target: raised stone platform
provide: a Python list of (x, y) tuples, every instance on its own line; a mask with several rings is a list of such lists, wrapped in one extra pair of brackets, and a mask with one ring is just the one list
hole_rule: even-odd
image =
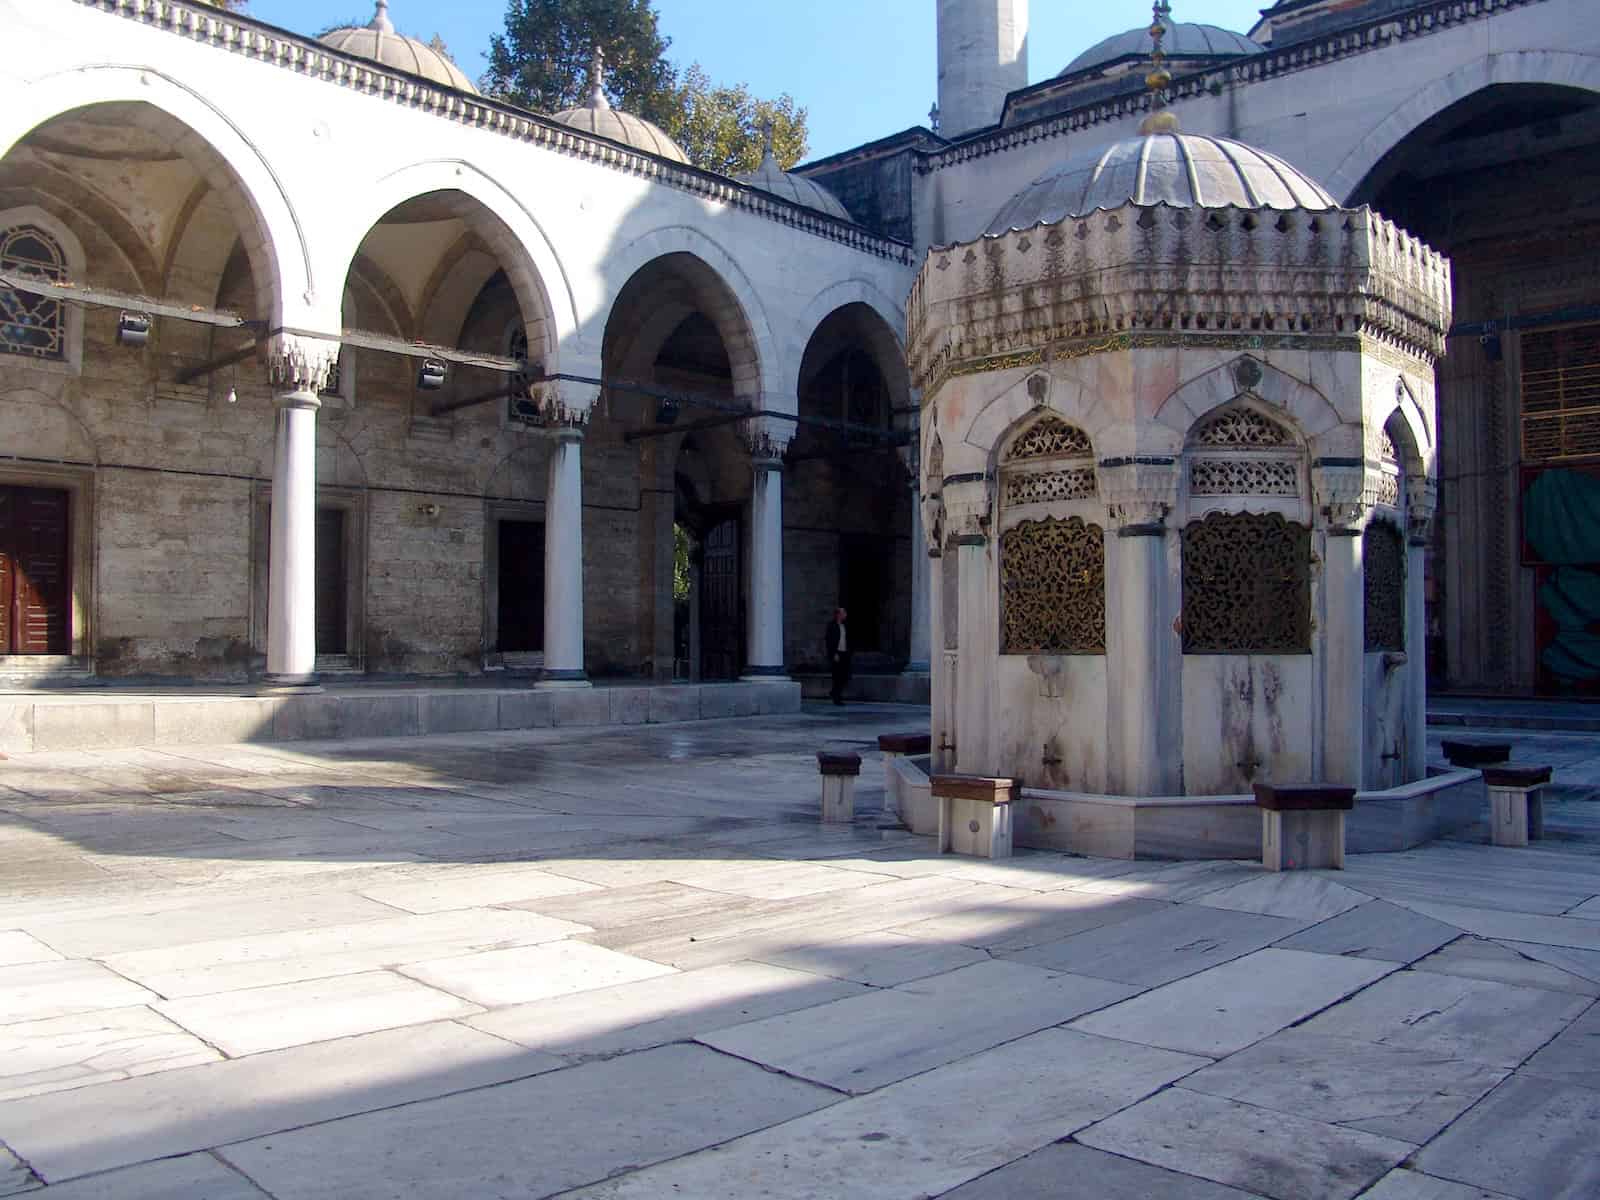
[(27, 693), (0, 696), (0, 752), (11, 753), (193, 744), (363, 738), (574, 726), (623, 726), (800, 712), (801, 685), (789, 680), (674, 685), (620, 685), (550, 690), (442, 683), (336, 685), (303, 694), (276, 694), (254, 689), (121, 689), (113, 686), (91, 692)]

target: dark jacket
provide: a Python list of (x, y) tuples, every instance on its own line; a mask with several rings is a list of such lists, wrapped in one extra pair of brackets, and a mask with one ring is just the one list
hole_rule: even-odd
[[(825, 639), (828, 655), (830, 662), (838, 652), (841, 638), (841, 628), (847, 632), (848, 625), (842, 626), (836, 621), (830, 621), (826, 628)], [(848, 656), (851, 652), (848, 643), (848, 636), (846, 636), (847, 648), (845, 652)]]

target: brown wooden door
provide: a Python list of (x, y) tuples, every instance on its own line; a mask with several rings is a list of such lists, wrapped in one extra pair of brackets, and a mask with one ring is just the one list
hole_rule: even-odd
[(0, 599), (5, 613), (0, 621), (0, 647), (8, 654), (70, 654), (70, 575), (69, 542), (70, 496), (63, 490), (10, 487), (0, 489)]
[(702, 677), (706, 679), (737, 679), (742, 666), (741, 578), (739, 561), (740, 523), (736, 517), (711, 526), (703, 541), (700, 612)]
[(347, 654), (347, 603), (345, 537), (345, 511), (337, 508), (318, 508), (315, 520), (315, 651), (319, 654)]

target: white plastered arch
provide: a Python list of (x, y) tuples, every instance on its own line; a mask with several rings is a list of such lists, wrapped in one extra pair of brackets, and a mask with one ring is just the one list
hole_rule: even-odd
[(1487, 54), (1418, 89), (1364, 136), (1323, 183), (1331, 193), (1348, 201), (1386, 155), (1419, 127), (1459, 100), (1493, 85), (1522, 83), (1566, 86), (1600, 93), (1600, 55), (1550, 50), (1523, 50)]
[(781, 359), (763, 303), (745, 270), (722, 245), (697, 229), (673, 224), (643, 234), (605, 256), (606, 290), (604, 308), (592, 318), (596, 323), (590, 342), (600, 347), (618, 297), (637, 273), (656, 260), (675, 254), (686, 254), (702, 262), (728, 292), (739, 311), (748, 345), (741, 347), (718, 325), (733, 368), (737, 397), (754, 407), (786, 412), (795, 411), (797, 397), (774, 389), (774, 380), (789, 377), (790, 372), (779, 370)]
[[(992, 468), (995, 454), (1005, 438), (1033, 413), (1049, 411), (1084, 431), (1097, 446), (1099, 430), (1091, 427), (1093, 412), (1083, 385), (1075, 379), (1056, 375), (1043, 367), (1018, 373), (1011, 384), (990, 398), (975, 415), (961, 437), (964, 442), (982, 452)], [(1036, 397), (1030, 389), (1031, 379), (1044, 380), (1042, 397)]]
[[(31, 80), (0, 108), (0, 158), (9, 153), (23, 137), (49, 120), (95, 105), (121, 103), (148, 105), (183, 125), (189, 134), (177, 148), (214, 187), (229, 193), (246, 211), (233, 207), (255, 280), (262, 317), (275, 325), (310, 321), (317, 295), (312, 259), (303, 228), (279, 176), (236, 121), (207, 98), (181, 82), (150, 67), (104, 64), (75, 68)], [(227, 171), (217, 172), (209, 159), (213, 156)]]
[(793, 373), (790, 379), (790, 388), (798, 396), (806, 352), (818, 330), (832, 313), (853, 304), (860, 304), (872, 311), (887, 330), (894, 345), (896, 369), (891, 383), (898, 397), (897, 403), (905, 403), (910, 393), (910, 375), (905, 359), (905, 321), (903, 307), (896, 305), (879, 289), (868, 280), (853, 277), (829, 285), (812, 298), (793, 327), (803, 335), (798, 344), (791, 347)]
[(364, 205), (347, 213), (334, 259), (342, 282), (368, 233), (392, 210), (408, 200), (439, 192), (458, 192), (479, 204), (497, 222), (477, 231), (500, 258), (530, 328), (530, 356), (537, 345), (544, 350), (546, 371), (558, 370), (565, 351), (578, 345), (579, 327), (576, 302), (568, 274), (545, 231), (533, 214), (501, 182), (461, 159), (431, 159), (387, 171), (363, 190)]
[[(1235, 401), (1249, 398), (1258, 402), (1265, 414), (1275, 417), (1306, 442), (1313, 455), (1360, 453), (1360, 426), (1346, 422), (1328, 398), (1315, 387), (1263, 361), (1246, 355), (1216, 366), (1179, 386), (1160, 406), (1154, 420), (1176, 438), (1174, 446), (1186, 446), (1192, 430), (1205, 416)], [(1260, 378), (1246, 387), (1235, 372), (1246, 359), (1260, 367)]]

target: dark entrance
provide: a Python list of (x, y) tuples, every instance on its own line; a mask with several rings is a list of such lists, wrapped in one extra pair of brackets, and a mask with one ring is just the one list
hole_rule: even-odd
[(315, 520), (315, 650), (317, 654), (339, 655), (348, 653), (347, 636), (347, 594), (346, 581), (345, 510), (336, 508), (318, 508)]
[(503, 519), (498, 522), (498, 650), (503, 653), (541, 652), (544, 645), (544, 558), (545, 528), (543, 523)]
[(66, 491), (23, 487), (0, 487), (0, 652), (15, 654), (70, 654), (69, 495)]
[(741, 582), (740, 565), (740, 521), (734, 516), (710, 526), (703, 540), (700, 611), (702, 679), (733, 679), (738, 677), (742, 664)]
[(889, 591), (889, 570), (893, 548), (892, 540), (875, 536), (846, 534), (840, 537), (840, 581), (838, 594), (849, 615), (848, 628), (852, 649), (856, 652), (875, 652), (884, 649), (882, 629)]

